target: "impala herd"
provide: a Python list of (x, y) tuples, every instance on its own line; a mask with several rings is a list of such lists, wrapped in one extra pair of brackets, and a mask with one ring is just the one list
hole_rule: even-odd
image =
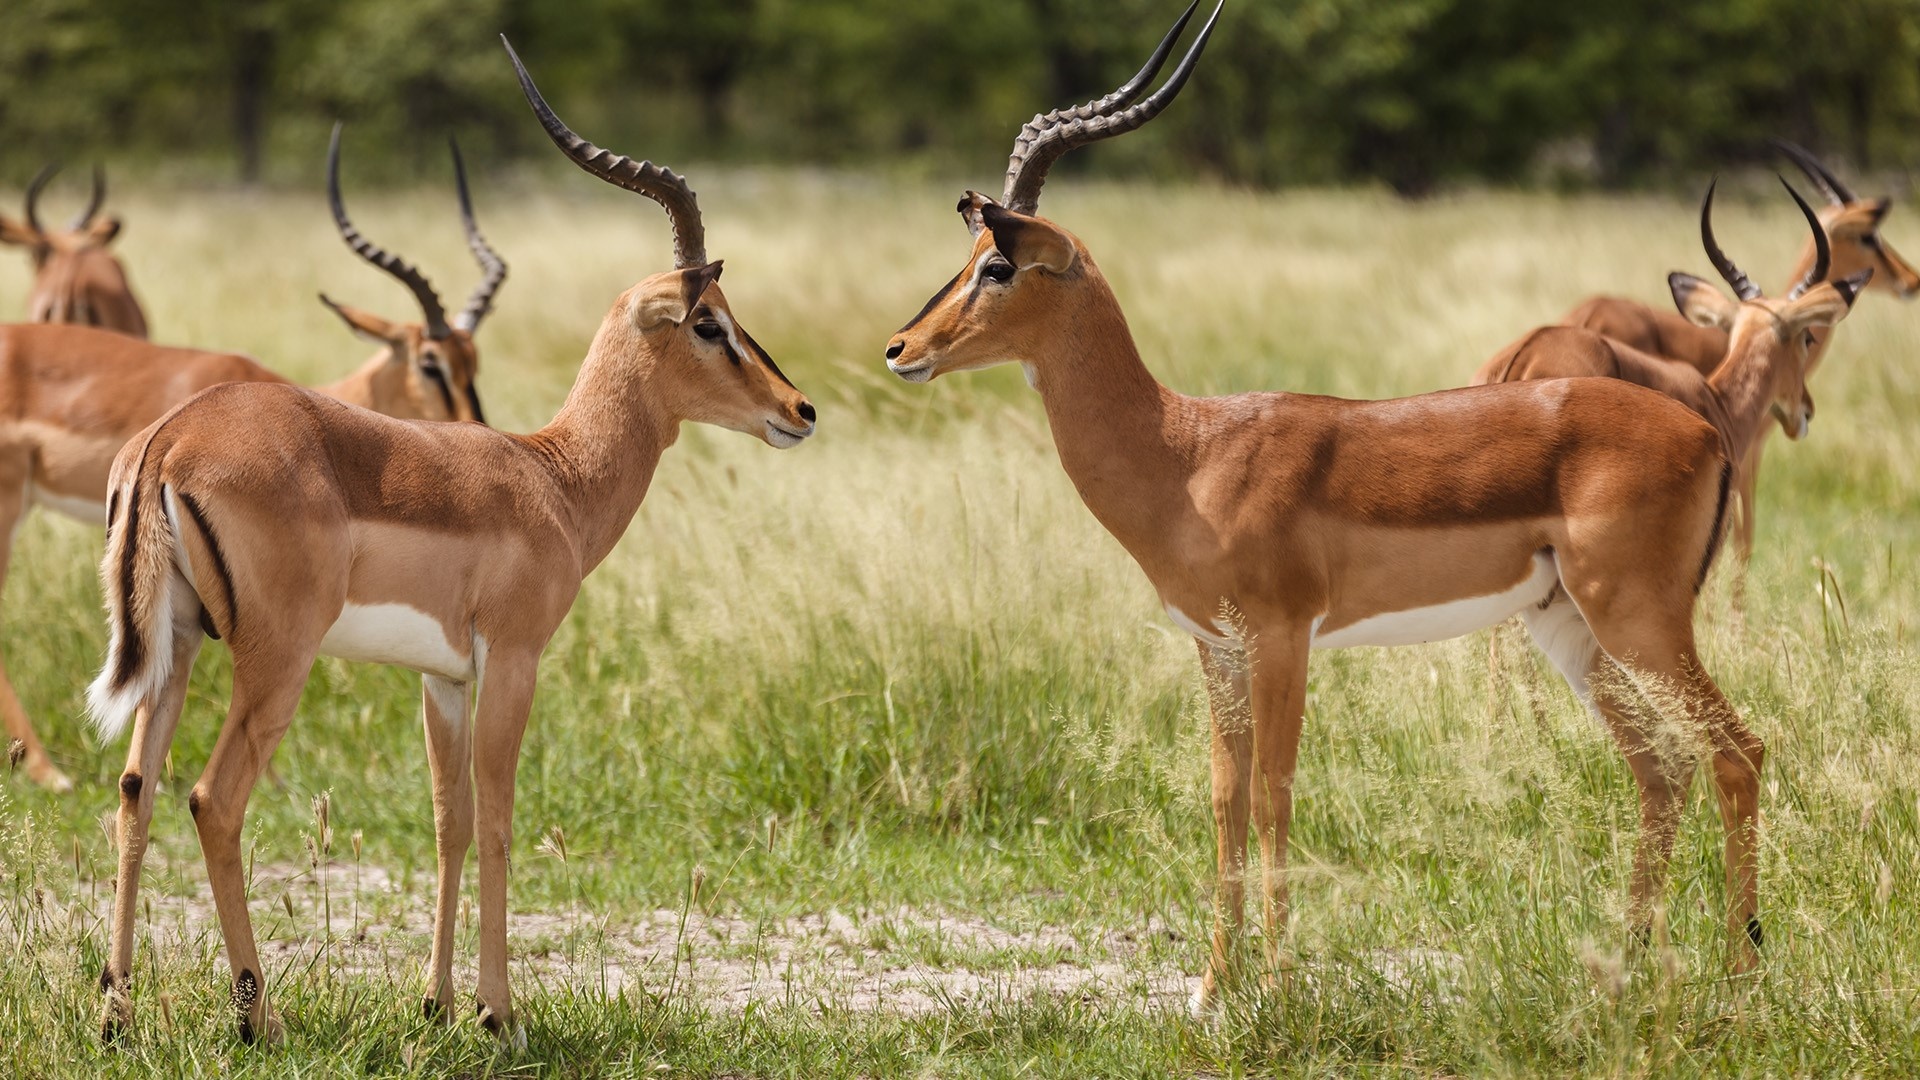
[[(1101, 99), (1037, 116), (1019, 131), (999, 199), (968, 190), (957, 208), (972, 238), (961, 268), (886, 345), (886, 368), (907, 382), (1017, 362), (1041, 401), (1062, 466), (1089, 510), (1142, 568), (1172, 621), (1195, 639), (1212, 707), (1211, 781), (1217, 853), (1214, 938), (1196, 1009), (1212, 1009), (1238, 976), (1250, 823), (1258, 834), (1266, 976), (1285, 968), (1288, 832), (1312, 651), (1439, 641), (1517, 619), (1617, 742), (1638, 786), (1641, 818), (1629, 890), (1628, 930), (1643, 941), (1659, 907), (1686, 789), (1704, 759), (1724, 818), (1729, 967), (1750, 970), (1763, 943), (1755, 875), (1762, 746), (1702, 666), (1693, 632), (1697, 597), (1725, 538), (1750, 555), (1760, 452), (1771, 424), (1800, 439), (1814, 414), (1808, 379), (1864, 289), (1914, 296), (1920, 276), (1879, 234), (1891, 203), (1860, 199), (1806, 150), (1779, 145), (1825, 200), (1817, 212), (1788, 186), (1810, 229), (1806, 252), (1785, 291), (1768, 298), (1723, 253), (1712, 231), (1713, 186), (1700, 206), (1703, 253), (1732, 293), (1684, 272), (1668, 279), (1678, 315), (1614, 297), (1595, 297), (1495, 354), (1465, 388), (1382, 402), (1281, 393), (1189, 398), (1157, 382), (1136, 348), (1120, 305), (1082, 240), (1036, 212), (1049, 167), (1068, 151), (1139, 128), (1167, 109), (1193, 73), (1221, 15), (1217, 5), (1165, 82), (1146, 93), (1187, 28), (1195, 0), (1132, 79)], [(522, 1039), (508, 990), (506, 901), (516, 766), (542, 653), (589, 575), (628, 527), (683, 422), (717, 424), (787, 449), (815, 433), (815, 408), (748, 333), (721, 290), (693, 189), (674, 171), (593, 146), (554, 115), (509, 44), (507, 53), (534, 114), (559, 151), (590, 175), (660, 204), (673, 227), (673, 269), (642, 277), (607, 311), (559, 415), (529, 436), (485, 426), (474, 337), (507, 273), (476, 225), (458, 148), (453, 149), (460, 220), (483, 277), (455, 316), (418, 269), (363, 237), (347, 216), (339, 185), (340, 128), (327, 152), (328, 206), (350, 250), (409, 288), (420, 317), (400, 323), (320, 297), (376, 354), (335, 384), (305, 390), (242, 355), (152, 345), (123, 267), (108, 251), (120, 222), (99, 216), (105, 178), (67, 229), (47, 229), (37, 208), (51, 168), (29, 185), (24, 222), (0, 216), (0, 239), (28, 248), (35, 270), (27, 323), (0, 326), (0, 577), (20, 521), (35, 504), (108, 527), (101, 572), (111, 644), (87, 699), (103, 742), (133, 730), (120, 786), (111, 950), (99, 980), (106, 1038), (128, 1031), (138, 891), (155, 795), (203, 639), (222, 639), (233, 653), (232, 703), (190, 804), (219, 917), (242, 1039), (280, 1037), (251, 928), (240, 839), (249, 795), (287, 729), (316, 656), (401, 665), (420, 673), (439, 868), (425, 1011), (452, 1014), (454, 928), (467, 849), (479, 850), (479, 1021), (503, 1039)], [(48, 757), (0, 667), (0, 715), (29, 779), (59, 791), (71, 786)]]

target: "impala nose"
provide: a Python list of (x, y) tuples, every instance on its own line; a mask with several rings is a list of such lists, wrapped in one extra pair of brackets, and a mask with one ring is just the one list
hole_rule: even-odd
[(895, 341), (889, 345), (886, 351), (885, 356), (888, 361), (896, 360), (904, 350), (904, 341)]
[(797, 409), (798, 414), (800, 418), (810, 424), (815, 422), (816, 418), (816, 411), (810, 402), (802, 402)]

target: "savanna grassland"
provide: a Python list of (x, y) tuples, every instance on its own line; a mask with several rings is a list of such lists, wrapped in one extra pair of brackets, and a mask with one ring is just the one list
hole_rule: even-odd
[[(1059, 472), (1038, 403), (1012, 369), (907, 387), (882, 369), (885, 340), (958, 267), (968, 248), (950, 184), (892, 183), (807, 173), (694, 171), (733, 310), (820, 408), (820, 436), (785, 454), (730, 432), (686, 429), (624, 542), (591, 581), (548, 653), (520, 774), (511, 904), (524, 1055), (501, 1054), (477, 1025), (420, 1018), (433, 837), (414, 674), (323, 659), (252, 812), (253, 912), (289, 1044), (273, 1051), (240, 1046), (185, 795), (211, 747), (229, 688), (224, 650), (205, 650), (156, 813), (134, 994), (139, 1027), (124, 1050), (102, 1051), (94, 1038), (114, 853), (105, 821), (125, 747), (99, 745), (82, 719), (82, 688), (104, 653), (96, 530), (40, 515), (19, 533), (2, 611), (6, 668), (77, 791), (65, 797), (0, 782), (0, 1044), (15, 1074), (429, 1075), (479, 1073), (736, 1076), (1413, 1074), (1420, 1075), (1909, 1075), (1920, 1071), (1920, 675), (1909, 638), (1920, 598), (1920, 310), (1874, 293), (1861, 302), (1813, 384), (1820, 411), (1805, 444), (1770, 443), (1745, 618), (1718, 570), (1699, 613), (1710, 668), (1770, 747), (1763, 784), (1765, 966), (1740, 981), (1722, 976), (1720, 828), (1706, 784), (1696, 783), (1655, 948), (1627, 953), (1622, 907), (1637, 806), (1624, 762), (1544, 663), (1514, 648), (1490, 698), (1485, 634), (1429, 647), (1316, 654), (1293, 826), (1296, 973), (1284, 992), (1237, 997), (1216, 1024), (1188, 1020), (1183, 999), (1204, 965), (1212, 868), (1204, 697), (1192, 648)], [(1596, 290), (1661, 300), (1668, 269), (1706, 270), (1690, 201), (1474, 194), (1409, 205), (1381, 195), (1112, 187), (1061, 177), (1045, 209), (1086, 241), (1119, 293), (1150, 368), (1188, 393), (1284, 389), (1376, 398), (1458, 385), (1494, 349)], [(310, 380), (334, 377), (367, 355), (312, 294), (412, 318), (405, 293), (343, 250), (316, 195), (141, 191), (128, 177), (116, 190), (127, 258), (160, 340), (235, 348)], [(551, 416), (612, 297), (670, 260), (661, 213), (554, 165), (517, 185), (477, 170), (480, 219), (513, 270), (482, 336), (482, 395), (497, 424), (524, 432)], [(357, 222), (457, 296), (473, 281), (448, 190), (350, 195)], [(1778, 287), (1806, 233), (1790, 202), (1754, 183), (1755, 199), (1722, 206), (1721, 242), (1763, 284)], [(0, 259), (0, 312), (23, 310), (24, 259)], [(1901, 205), (1885, 236), (1920, 252), (1920, 209)], [(461, 993), (471, 994), (473, 928), (462, 920)]]

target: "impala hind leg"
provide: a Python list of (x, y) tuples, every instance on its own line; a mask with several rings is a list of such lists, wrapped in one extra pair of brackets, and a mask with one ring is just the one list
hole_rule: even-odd
[[(0, 715), (10, 750), (19, 754), (19, 762), (31, 782), (55, 792), (64, 793), (72, 789), (72, 782), (54, 765), (37, 736), (5, 670), (4, 661), (0, 661)], [(10, 448), (0, 451), (0, 586), (5, 584), (14, 536), (27, 513), (31, 463), (25, 451)]]
[(125, 768), (119, 782), (120, 796), (117, 825), (118, 855), (109, 957), (98, 982), (104, 997), (101, 1027), (103, 1040), (114, 1040), (130, 1028), (133, 1018), (130, 991), (130, 976), (135, 940), (136, 906), (158, 780), (181, 716), (194, 662), (204, 639), (196, 622), (175, 620), (171, 674), (154, 701), (143, 702), (136, 713)]
[(249, 795), (292, 719), (314, 657), (311, 647), (298, 656), (245, 660), (236, 653), (231, 708), (202, 776), (189, 797), (189, 807), (194, 816), (232, 974), (232, 1000), (243, 1041), (277, 1043), (284, 1035), (278, 1018), (268, 1006), (264, 975), (250, 921), (240, 840)]
[(1545, 608), (1530, 608), (1521, 616), (1537, 646), (1546, 654), (1584, 704), (1603, 721), (1625, 758), (1636, 781), (1641, 813), (1629, 890), (1628, 925), (1636, 939), (1645, 940), (1664, 889), (1665, 877), (1684, 804), (1684, 795), (1696, 763), (1649, 724), (1624, 674), (1608, 656), (1580, 611), (1564, 593), (1557, 593)]
[(488, 652), (481, 678), (472, 736), (480, 901), (479, 973), (476, 1008), (482, 1025), (505, 1043), (523, 1049), (525, 1037), (512, 1012), (508, 973), (507, 902), (515, 776), (520, 748), (533, 697), (540, 650), (512, 651), (496, 646)]
[(1246, 654), (1198, 643), (1211, 713), (1211, 786), (1217, 857), (1213, 934), (1208, 968), (1191, 1005), (1196, 1014), (1216, 1008), (1220, 991), (1233, 980), (1244, 913), (1244, 882), (1253, 756), (1253, 727)]
[(472, 843), (474, 818), (469, 685), (426, 675), (423, 679), (423, 716), (432, 782), (438, 873), (435, 916), (430, 963), (430, 984), (422, 1007), (429, 1017), (447, 1018), (453, 1008), (452, 957), (461, 882), (467, 852)]

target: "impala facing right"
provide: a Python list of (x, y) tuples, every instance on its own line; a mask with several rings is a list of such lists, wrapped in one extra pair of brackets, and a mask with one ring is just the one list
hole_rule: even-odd
[[(1744, 970), (1757, 961), (1755, 854), (1761, 747), (1701, 666), (1692, 630), (1696, 594), (1719, 545), (1730, 475), (1714, 428), (1672, 399), (1616, 380), (1579, 379), (1480, 387), (1375, 403), (1278, 392), (1191, 398), (1162, 387), (1143, 364), (1114, 295), (1079, 239), (1034, 213), (1049, 165), (1069, 149), (1137, 128), (1161, 112), (1187, 79), (1214, 25), (1211, 19), (1166, 85), (1135, 104), (1174, 35), (1136, 77), (1106, 98), (1029, 122), (1017, 140), (1000, 202), (969, 191), (958, 206), (975, 237), (966, 265), (888, 344), (888, 368), (912, 383), (1005, 362), (1020, 362), (1040, 396), (1062, 464), (1085, 504), (1147, 574), (1171, 618), (1195, 638), (1209, 681), (1213, 716), (1212, 785), (1219, 872), (1212, 957), (1196, 1006), (1212, 1005), (1237, 956), (1249, 813), (1259, 817), (1268, 963), (1276, 966), (1287, 919), (1286, 846), (1311, 650), (1427, 642), (1466, 634), (1519, 614), (1542, 649), (1615, 736), (1639, 786), (1641, 816), (1628, 911), (1633, 931), (1645, 933), (1658, 905), (1686, 791), (1702, 749), (1709, 750), (1724, 825), (1731, 965)], [(1845, 310), (1833, 285), (1819, 284), (1802, 301)], [(1677, 705), (1651, 721), (1640, 711), (1640, 695)]]

